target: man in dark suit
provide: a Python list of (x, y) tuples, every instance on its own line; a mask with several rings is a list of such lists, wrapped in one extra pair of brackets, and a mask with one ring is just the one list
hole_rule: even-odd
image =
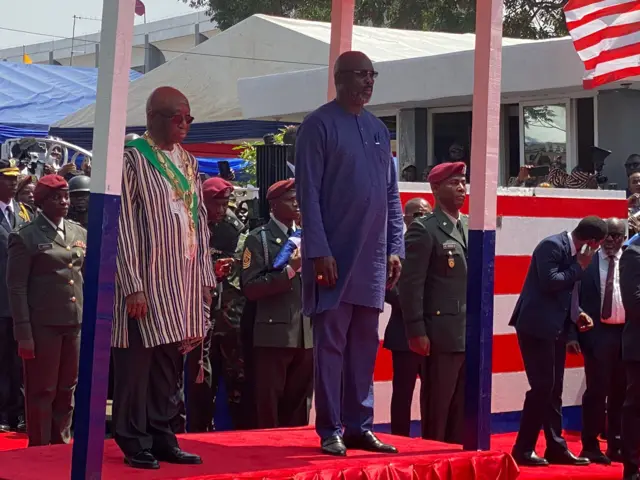
[[(584, 357), (586, 382), (586, 389), (582, 398), (582, 418), (583, 426), (581, 435), (583, 449), (580, 456), (588, 459), (593, 463), (609, 465), (612, 460), (619, 461), (621, 457), (620, 448), (621, 411), (625, 393), (625, 385), (624, 368), (622, 360), (622, 332), (624, 327), (625, 315), (620, 289), (619, 262), (622, 252), (621, 248), (626, 236), (624, 221), (616, 218), (607, 219), (608, 232), (602, 248), (585, 271), (580, 282), (580, 308), (593, 320), (594, 328), (580, 333), (574, 323), (570, 325), (568, 349), (569, 353), (582, 353)], [(598, 439), (599, 433), (603, 431), (607, 422), (607, 433), (608, 447), (606, 455), (602, 453)]]
[(296, 228), (295, 222), (299, 219), (299, 210), (296, 200), (293, 179), (278, 182), (269, 188), (267, 195), (271, 211), (271, 219), (265, 226), (251, 232), (246, 239), (243, 257), (242, 288), (247, 299), (256, 303), (256, 312), (253, 342), (253, 355), (258, 428), (296, 427), (308, 425), (313, 383), (313, 344), (310, 318), (303, 315), (302, 307), (300, 271), (301, 263), (300, 251), (296, 249), (284, 268), (274, 268), (274, 261)]
[[(392, 366), (393, 370), (392, 393), (390, 409), (391, 423), (391, 431), (392, 435), (410, 436), (411, 408), (413, 393), (417, 377), (420, 376), (421, 382), (420, 400), (421, 418), (425, 419), (426, 399), (426, 388), (428, 384), (424, 370), (424, 357), (412, 351), (409, 347), (400, 304), (397, 286), (386, 291), (385, 300), (392, 308), (390, 318), (385, 331), (383, 347), (392, 352)], [(405, 204), (404, 221), (407, 228), (416, 219), (431, 213), (431, 206), (425, 199), (417, 197), (410, 200)], [(426, 422), (423, 422), (423, 436), (425, 433)]]
[(11, 430), (26, 431), (24, 399), (22, 391), (22, 363), (18, 355), (17, 344), (14, 338), (13, 322), (9, 302), (6, 278), (7, 262), (8, 255), (7, 250), (9, 234), (15, 229), (30, 221), (30, 214), (23, 204), (18, 203), (14, 198), (17, 189), (19, 170), (14, 160), (0, 160), (0, 432), (7, 432)]
[(467, 242), (468, 234), (467, 217), (459, 213), (466, 196), (465, 164), (461, 162), (439, 164), (431, 170), (428, 178), (436, 200), (436, 205), (433, 214), (418, 218), (410, 225), (405, 236), (406, 256), (398, 286), (403, 317), (411, 350), (428, 358), (426, 362), (429, 391), (426, 413), (426, 438), (451, 443), (462, 443), (464, 412), (464, 391), (467, 271)]
[(626, 248), (620, 260), (620, 286), (625, 313), (625, 325), (622, 336), (622, 356), (625, 367), (627, 387), (622, 413), (622, 441), (624, 472), (624, 480), (640, 480), (639, 468), (640, 464), (640, 306), (640, 239), (637, 239)]
[[(568, 324), (572, 319), (583, 329), (592, 327), (592, 320), (584, 313), (579, 313), (577, 283), (581, 279), (593, 256), (606, 236), (607, 226), (605, 221), (597, 217), (585, 217), (572, 232), (553, 235), (542, 240), (534, 250), (528, 272), (510, 322), (516, 329), (519, 344), (530, 388), (525, 398), (519, 431), (512, 454), (517, 463), (524, 466), (546, 466), (550, 463), (570, 465), (589, 465), (589, 460), (574, 456), (568, 449), (562, 434), (562, 395)], [(547, 447), (544, 459), (536, 455), (535, 446), (541, 427), (544, 428)]]

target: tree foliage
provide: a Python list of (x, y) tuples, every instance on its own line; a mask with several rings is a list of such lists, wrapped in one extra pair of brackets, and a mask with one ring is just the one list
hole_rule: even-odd
[[(356, 0), (355, 24), (393, 28), (458, 33), (473, 33), (475, 28), (476, 0)], [(208, 13), (221, 29), (226, 29), (254, 14), (259, 13), (278, 16), (323, 21), (330, 21), (331, 0), (181, 0), (195, 8), (206, 7)], [(562, 8), (569, 0), (504, 0), (504, 33), (505, 37), (538, 39), (561, 36), (567, 34)]]

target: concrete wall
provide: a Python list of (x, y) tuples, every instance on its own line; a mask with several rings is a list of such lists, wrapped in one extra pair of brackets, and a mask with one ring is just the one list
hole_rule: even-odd
[(598, 146), (612, 151), (611, 155), (607, 160), (605, 165), (604, 174), (609, 178), (609, 182), (616, 182), (620, 188), (626, 188), (627, 182), (624, 166), (625, 159), (632, 153), (640, 153), (640, 137), (638, 133), (638, 112), (640, 112), (640, 91), (627, 89), (600, 91), (597, 101)]

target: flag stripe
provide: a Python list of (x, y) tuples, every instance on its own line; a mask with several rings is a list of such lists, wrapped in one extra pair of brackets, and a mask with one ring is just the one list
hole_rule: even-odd
[(581, 38), (594, 33), (611, 25), (620, 25), (632, 23), (637, 21), (637, 15), (640, 5), (618, 4), (591, 13), (579, 20), (567, 23), (567, 28), (572, 31), (572, 38), (576, 39)]
[[(493, 335), (492, 370), (492, 374), (524, 372), (524, 366), (518, 343), (517, 337), (515, 333), (509, 333), (511, 334)], [(381, 340), (377, 356), (374, 373), (374, 382), (385, 381), (391, 381), (393, 377), (392, 358), (391, 351), (382, 347), (382, 342)], [(584, 366), (583, 357), (579, 355), (567, 355), (565, 364), (566, 368), (580, 368)]]
[(629, 43), (624, 42), (624, 44), (620, 43), (618, 47), (603, 51), (596, 57), (584, 61), (585, 69), (589, 71), (587, 74), (587, 78), (596, 76), (596, 74), (609, 73), (607, 70), (616, 71), (619, 64), (618, 60), (628, 58), (637, 63), (640, 52), (640, 32), (636, 32), (635, 34), (625, 37), (629, 39)]
[(566, 18), (568, 23), (574, 22), (579, 20), (595, 11), (607, 8), (611, 6), (634, 3), (638, 0), (570, 0), (564, 8)]
[(575, 0), (569, 2), (564, 8), (568, 29), (578, 55), (584, 64), (585, 70), (582, 87), (589, 89), (637, 75), (640, 67), (640, 0)]
[[(600, 48), (600, 50), (610, 48), (614, 44), (617, 39), (624, 36), (633, 34), (640, 31), (640, 22), (636, 21), (637, 22), (621, 25), (613, 25), (585, 37), (575, 40), (574, 38), (574, 45), (577, 51), (579, 52), (584, 49), (603, 43)], [(606, 39), (611, 40), (607, 42), (602, 42)]]
[[(590, 215), (596, 215), (603, 218), (616, 217), (626, 217), (626, 203), (617, 198), (606, 199), (598, 198), (572, 198), (531, 196), (499, 195), (497, 201), (497, 216), (548, 218), (566, 218), (569, 211), (572, 218), (580, 218)], [(425, 198), (433, 207), (434, 199), (433, 194), (426, 192), (403, 192), (399, 193), (403, 206), (410, 199), (418, 197)], [(468, 214), (468, 196), (461, 211)]]
[(582, 86), (586, 89), (590, 89), (627, 78), (638, 76), (640, 76), (640, 66), (635, 66), (633, 67), (625, 68), (601, 75), (596, 76), (590, 79), (585, 79)]

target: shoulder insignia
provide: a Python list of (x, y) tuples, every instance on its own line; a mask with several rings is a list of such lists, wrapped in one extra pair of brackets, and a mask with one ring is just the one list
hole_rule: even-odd
[(18, 214), (19, 218), (23, 219), (22, 220), (27, 222), (30, 221), (30, 216), (28, 211), (24, 204), (20, 203), (19, 204), (20, 210)]
[(245, 270), (249, 268), (251, 263), (251, 257), (252, 257), (251, 253), (249, 249), (245, 247), (242, 260), (243, 270)]

